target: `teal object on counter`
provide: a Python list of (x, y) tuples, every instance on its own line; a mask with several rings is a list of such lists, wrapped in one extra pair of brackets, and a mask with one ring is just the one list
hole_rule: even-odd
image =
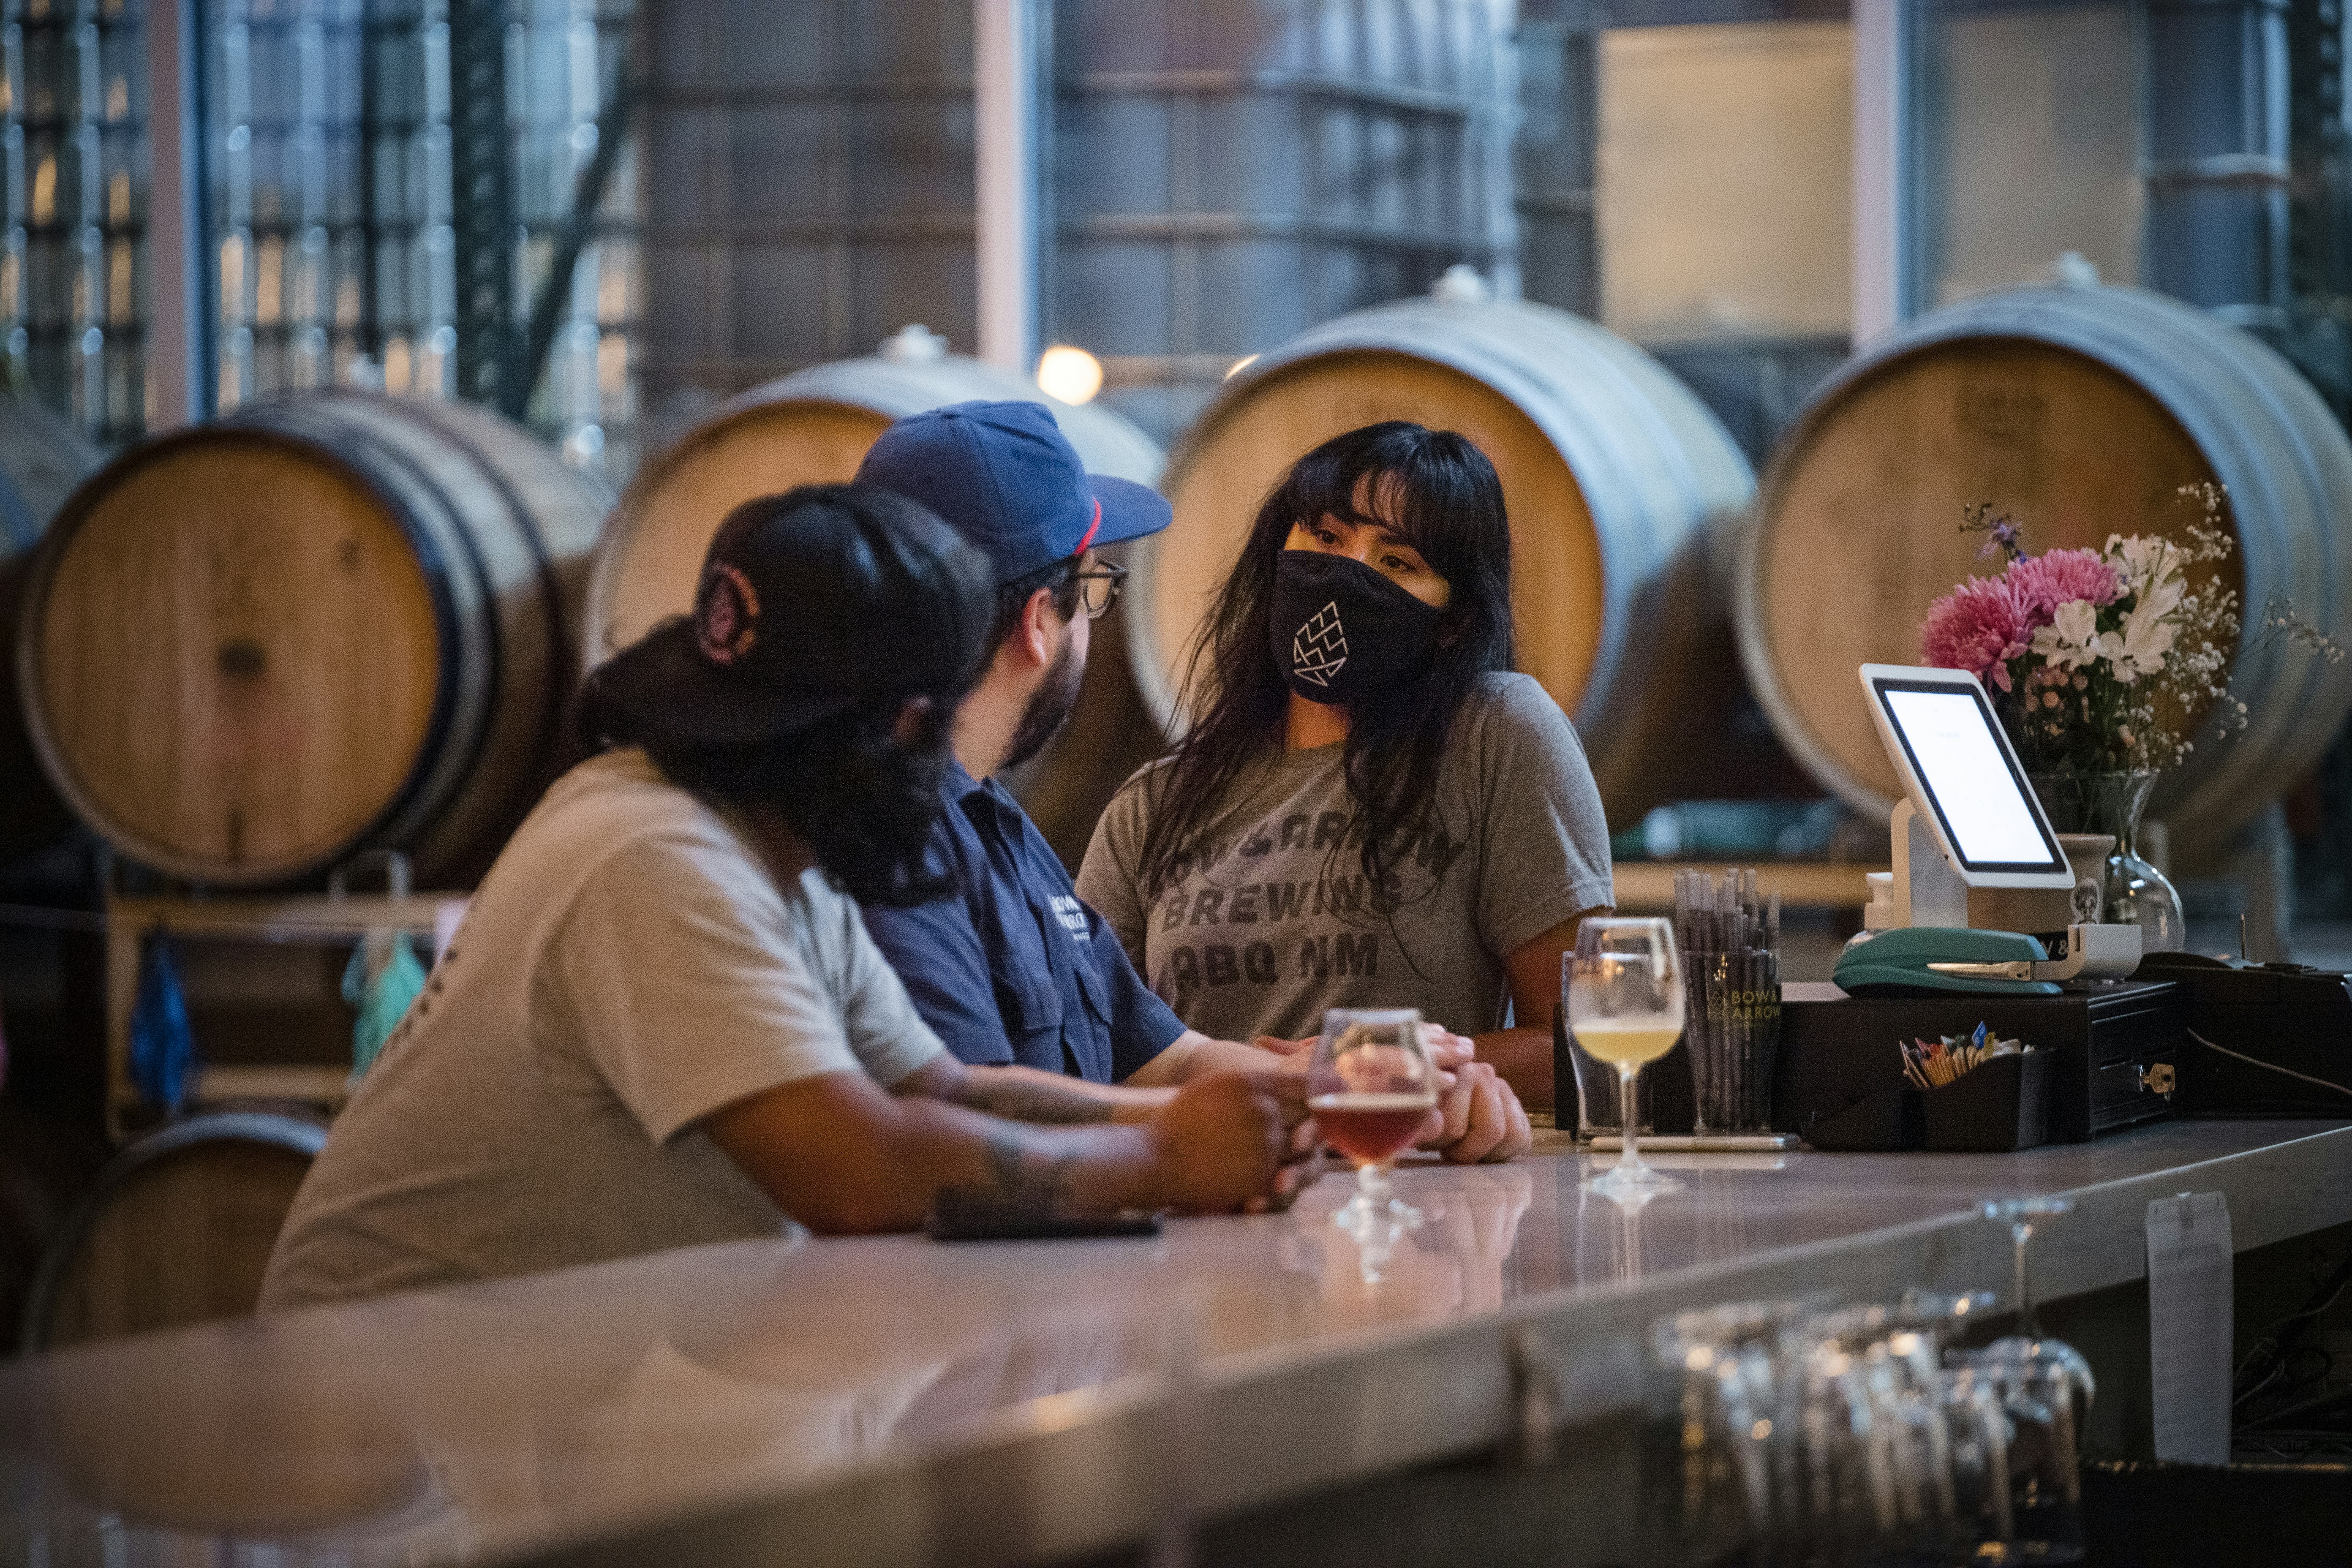
[(359, 1011), (353, 1029), (353, 1068), (351, 1077), (353, 1086), (369, 1069), (418, 994), (422, 992), (428, 978), (405, 933), (392, 933), (385, 955), (372, 974), (368, 942), (355, 949), (341, 981), (341, 995)]
[(1889, 930), (1847, 950), (1836, 963), (1832, 979), (1849, 994), (1890, 987), (1998, 995), (2042, 996), (2061, 994), (2061, 986), (2050, 982), (1973, 977), (1936, 973), (1926, 966), (1932, 963), (2045, 962), (2049, 956), (2036, 940), (2022, 933), (1941, 927), (1912, 927)]

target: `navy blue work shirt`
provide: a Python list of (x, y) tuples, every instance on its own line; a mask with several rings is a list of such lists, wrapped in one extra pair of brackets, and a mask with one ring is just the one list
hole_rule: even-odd
[(978, 782), (952, 760), (942, 791), (946, 805), (927, 848), (926, 864), (952, 877), (956, 889), (941, 900), (909, 908), (867, 907), (863, 911), (868, 932), (902, 980), (921, 1016), (955, 1057), (971, 1065), (1022, 1065), (1100, 1082), (1122, 1081), (1174, 1041), (1185, 1026), (1137, 974), (1123, 947), (1101, 918), (1076, 896), (1070, 875), (1024, 811), (995, 781)]

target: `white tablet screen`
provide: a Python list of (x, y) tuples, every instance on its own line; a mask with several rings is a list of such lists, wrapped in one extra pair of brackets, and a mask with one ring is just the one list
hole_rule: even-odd
[(2053, 855), (1990, 727), (1992, 720), (1973, 693), (1965, 690), (1881, 689), (1885, 707), (1963, 861), (1975, 865), (2047, 865)]

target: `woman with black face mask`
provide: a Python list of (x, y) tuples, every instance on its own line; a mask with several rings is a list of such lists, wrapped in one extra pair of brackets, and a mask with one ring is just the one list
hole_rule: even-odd
[(1104, 815), (1077, 878), (1078, 892), (1108, 919), (1154, 990), (1193, 1026), (1223, 1038), (1313, 1037), (1328, 1006), (1417, 1006), (1431, 1022), (1475, 1037), (1477, 1053), (1531, 1105), (1552, 1104), (1551, 1026), (1561, 964), (1580, 918), (1608, 910), (1612, 896), (1606, 825), (1591, 770), (1564, 713), (1532, 678), (1511, 672), (1510, 541), (1500, 483), (1489, 460), (1464, 436), (1392, 421), (1339, 436), (1301, 458), (1266, 500), (1191, 653), (1184, 689), (1195, 721), (1173, 752), (1130, 779)]

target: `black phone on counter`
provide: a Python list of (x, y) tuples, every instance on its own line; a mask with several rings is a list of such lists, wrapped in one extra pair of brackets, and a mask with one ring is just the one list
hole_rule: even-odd
[(1068, 1215), (1032, 1203), (1014, 1203), (992, 1196), (945, 1191), (939, 1195), (924, 1226), (932, 1239), (946, 1242), (1152, 1237), (1161, 1233), (1161, 1218), (1159, 1213), (1130, 1209), (1098, 1215)]

